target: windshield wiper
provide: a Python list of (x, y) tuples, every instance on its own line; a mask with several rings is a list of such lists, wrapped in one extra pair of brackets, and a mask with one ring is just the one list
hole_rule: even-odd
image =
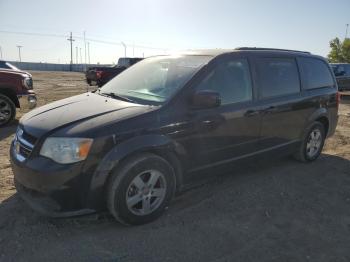
[(123, 100), (123, 101), (135, 103), (134, 101), (124, 96), (122, 96), (118, 94), (112, 92), (106, 93), (101, 93), (99, 91), (99, 94), (102, 94), (100, 95), (111, 97), (115, 99)]

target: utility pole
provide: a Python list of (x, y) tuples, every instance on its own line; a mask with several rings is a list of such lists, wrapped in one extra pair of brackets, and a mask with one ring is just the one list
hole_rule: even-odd
[(0, 45), (0, 59), (3, 59), (2, 47)]
[(69, 42), (70, 40), (71, 54), (70, 67), (70, 71), (72, 71), (73, 59), (73, 41), (75, 41), (72, 36), (72, 32), (70, 32), (70, 38), (67, 39)]
[(85, 69), (86, 71), (87, 57), (87, 52), (86, 37), (86, 33), (84, 30), (84, 59)]
[(90, 47), (89, 42), (87, 42), (88, 46), (88, 64), (90, 64), (90, 50), (89, 45)]
[(346, 28), (345, 39), (347, 39), (348, 34), (348, 30), (349, 24), (346, 24)]
[(24, 46), (17, 45), (18, 50), (19, 54), (19, 62), (21, 62), (21, 48)]
[(123, 45), (124, 49), (124, 57), (126, 57), (126, 53), (127, 47), (125, 43), (123, 42), (120, 43)]
[(78, 64), (79, 63), (78, 58), (79, 54), (78, 53), (78, 48), (76, 45), (76, 64)]

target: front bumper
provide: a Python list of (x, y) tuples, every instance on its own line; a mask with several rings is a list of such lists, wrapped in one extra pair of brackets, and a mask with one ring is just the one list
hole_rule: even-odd
[(51, 217), (58, 218), (78, 216), (83, 215), (90, 214), (95, 212), (95, 210), (86, 208), (81, 209), (71, 210), (62, 211), (62, 207), (58, 201), (53, 198), (49, 196), (33, 190), (26, 188), (15, 179), (15, 186), (17, 191), (22, 199), (34, 210), (46, 216)]
[(20, 107), (23, 109), (30, 109), (28, 110), (35, 108), (37, 104), (37, 98), (35, 93), (33, 92), (29, 92), (26, 94), (22, 94), (17, 96), (20, 104)]
[(28, 158), (25, 161), (18, 159), (13, 142), (10, 151), (10, 156), (15, 183), (17, 191), (23, 200), (35, 210), (47, 216), (56, 217), (60, 217), (75, 216), (95, 212), (93, 208), (88, 208), (87, 197), (88, 193), (86, 189), (87, 181), (83, 179), (85, 176), (81, 172), (83, 163), (79, 163), (68, 165), (57, 164), (49, 159), (39, 156), (32, 159)]

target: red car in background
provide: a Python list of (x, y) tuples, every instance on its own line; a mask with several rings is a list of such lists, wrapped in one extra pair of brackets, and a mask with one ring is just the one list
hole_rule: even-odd
[(120, 58), (117, 65), (113, 66), (109, 66), (93, 67), (89, 68), (86, 72), (86, 80), (89, 85), (96, 85), (100, 87), (101, 87), (108, 82), (113, 78), (122, 72), (129, 67), (142, 60), (144, 58)]
[(31, 109), (35, 107), (37, 102), (36, 94), (33, 90), (33, 84), (32, 75), (27, 72), (21, 71), (17, 68), (1, 68), (1, 64), (5, 61), (0, 61), (0, 127), (4, 126), (14, 119), (16, 115), (16, 108), (27, 108)]

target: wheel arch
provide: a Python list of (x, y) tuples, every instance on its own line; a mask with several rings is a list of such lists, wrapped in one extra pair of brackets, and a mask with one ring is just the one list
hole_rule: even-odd
[(104, 199), (104, 192), (106, 192), (107, 185), (112, 173), (125, 161), (136, 154), (143, 153), (152, 153), (161, 157), (168, 161), (174, 169), (176, 182), (176, 192), (180, 191), (183, 181), (183, 163), (182, 161), (184, 152), (182, 147), (174, 141), (163, 135), (144, 135), (118, 144), (109, 151), (102, 159), (91, 178), (88, 200), (89, 205), (99, 205)]
[(310, 116), (307, 120), (302, 133), (301, 135), (303, 135), (305, 130), (308, 126), (314, 122), (319, 122), (324, 125), (325, 129), (326, 136), (327, 136), (329, 129), (329, 116), (328, 112), (326, 108), (319, 108), (312, 114)]
[(8, 87), (4, 87), (0, 86), (0, 94), (7, 96), (15, 105), (18, 108), (20, 108), (20, 104), (16, 93), (13, 89), (14, 88)]

